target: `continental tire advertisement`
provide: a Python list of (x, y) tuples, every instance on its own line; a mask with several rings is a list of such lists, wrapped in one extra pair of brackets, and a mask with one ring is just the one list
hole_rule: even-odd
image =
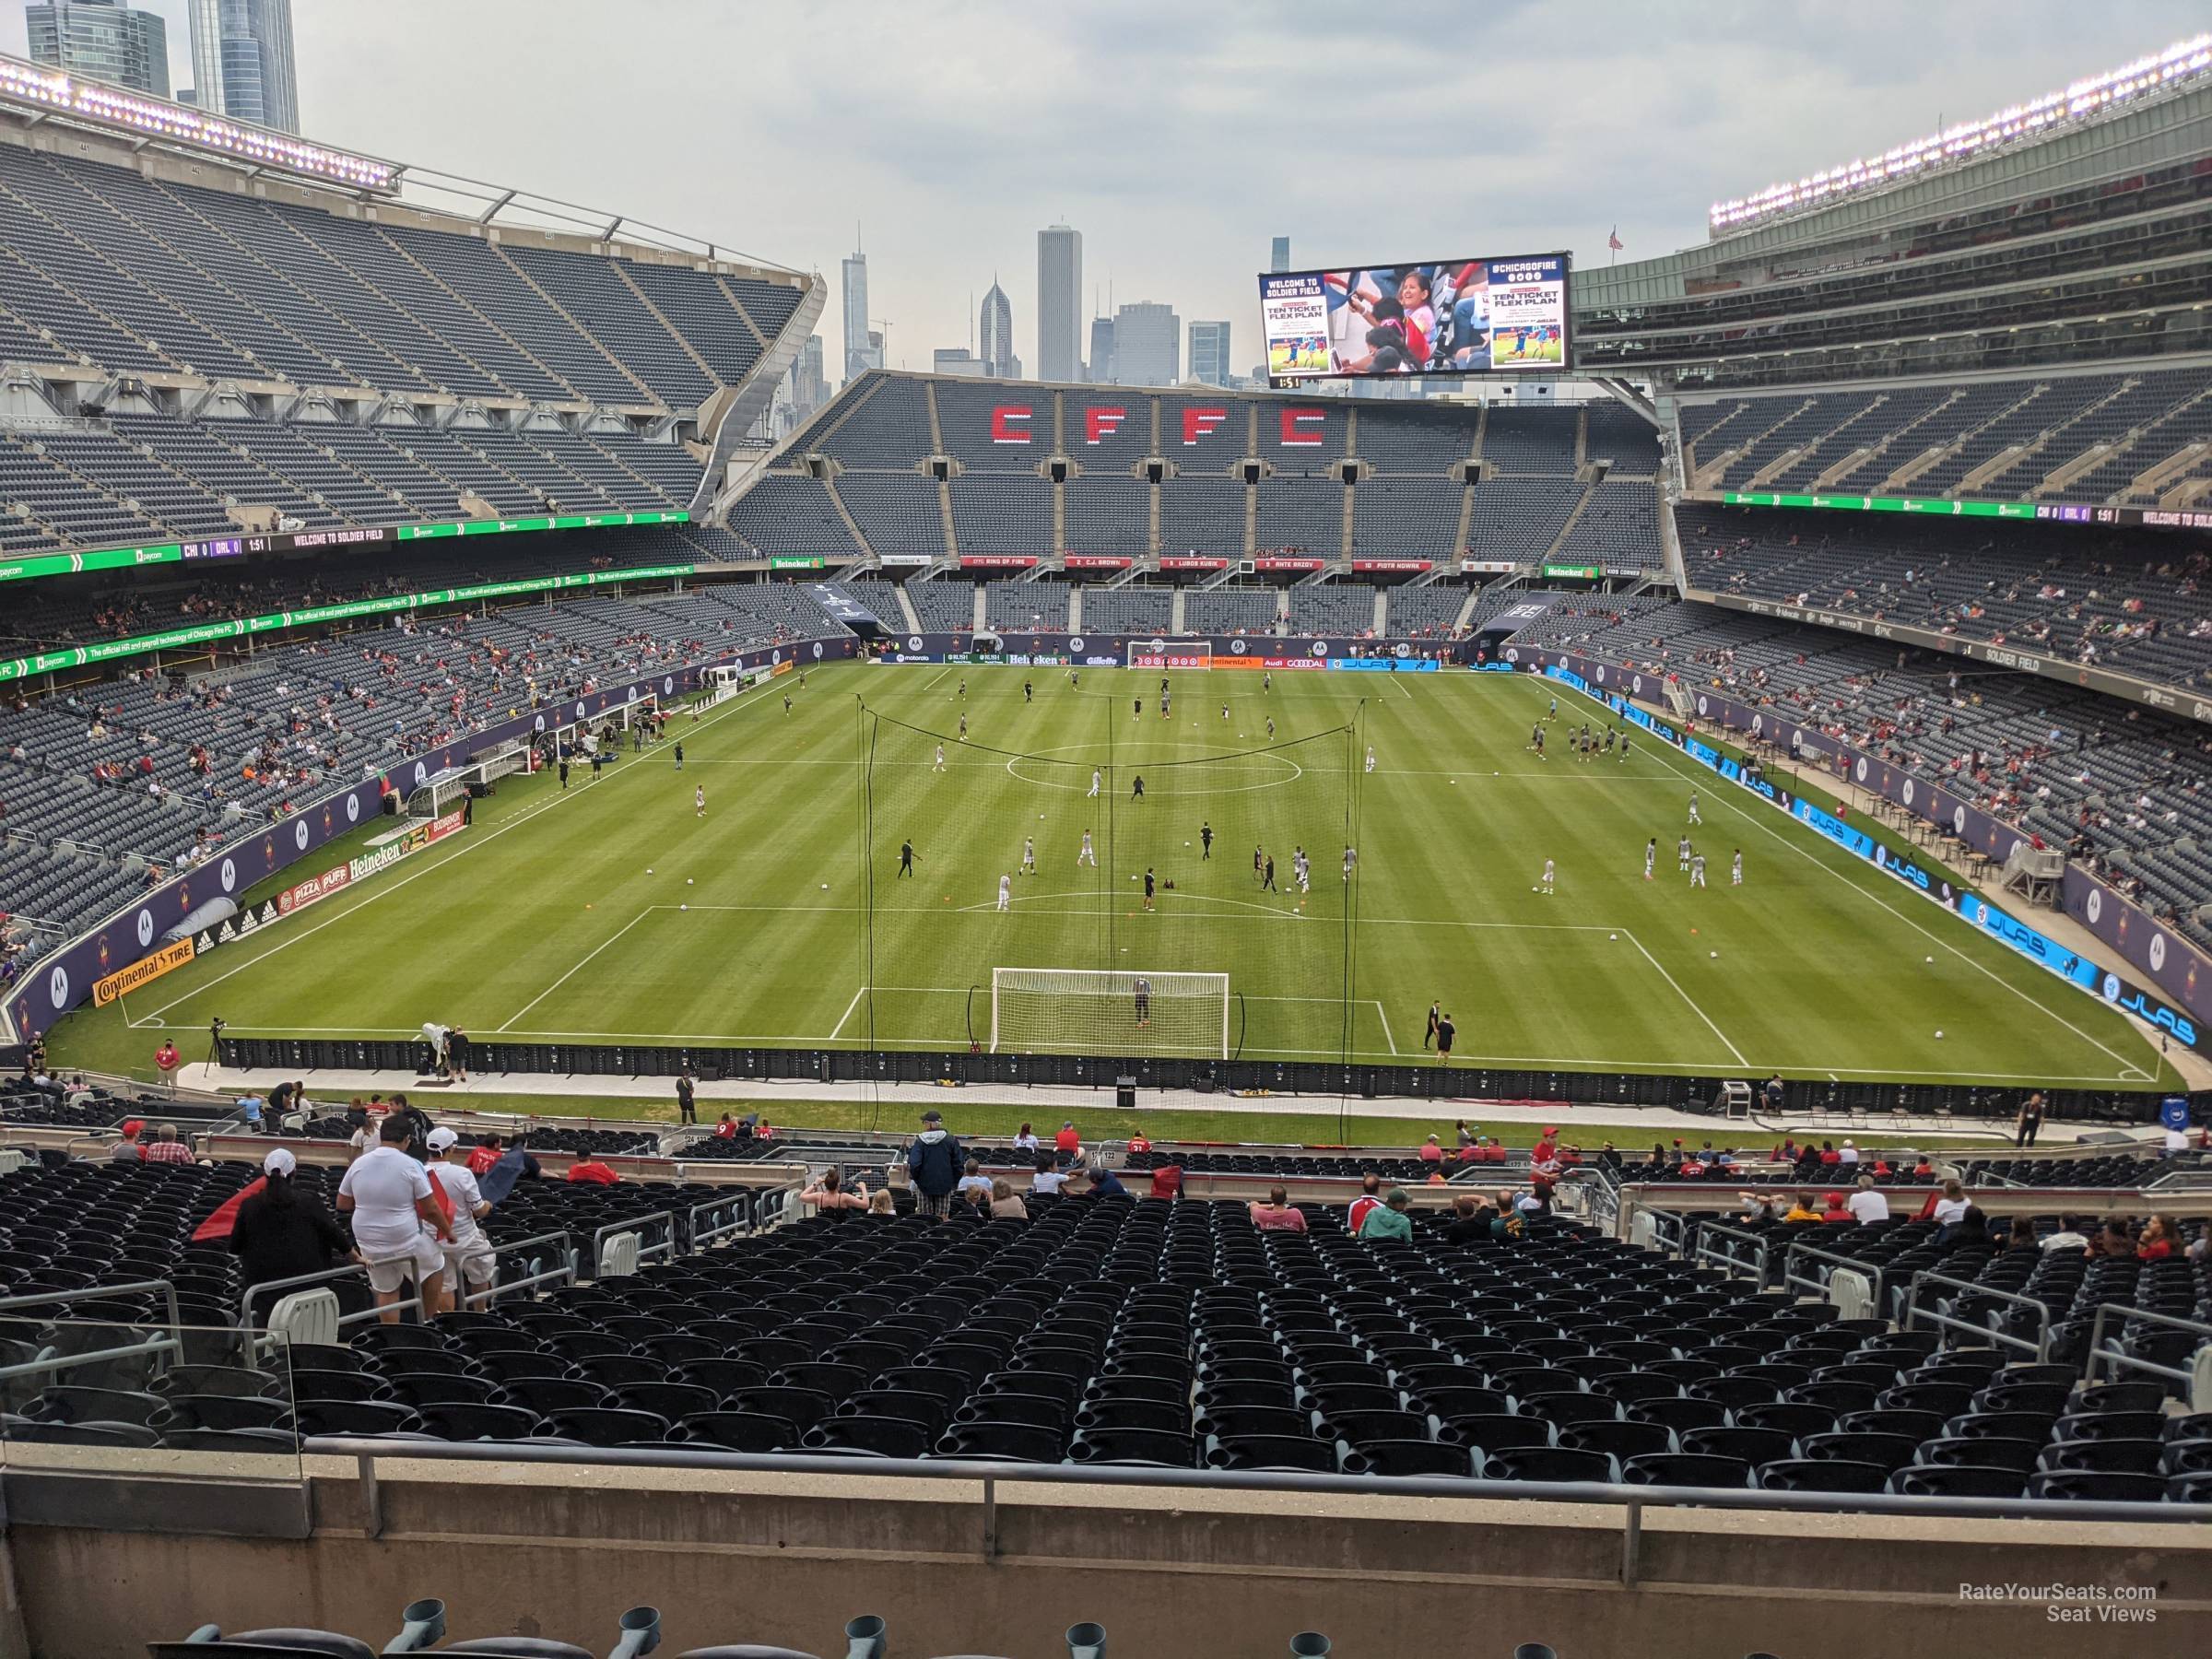
[(168, 945), (117, 971), (95, 981), (92, 989), (95, 1006), (104, 1007), (131, 992), (193, 960), (195, 954), (194, 941), (185, 937)]

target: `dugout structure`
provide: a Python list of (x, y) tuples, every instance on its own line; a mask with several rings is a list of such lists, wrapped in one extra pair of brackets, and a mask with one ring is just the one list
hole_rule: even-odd
[[(1157, 679), (1148, 672), (1100, 677), (1116, 688), (1063, 691), (1077, 719), (1058, 722), (1053, 735), (1071, 741), (1034, 752), (986, 744), (973, 716), (970, 738), (912, 723), (856, 700), (858, 886), (855, 997), (838, 1035), (876, 1047), (1221, 1060), (1241, 1055), (1340, 1063), (1357, 1049), (1383, 1047), (1373, 1004), (1358, 997), (1356, 940), (1359, 864), (1344, 875), (1344, 849), (1359, 845), (1361, 718), (1254, 745), (1218, 718), (1218, 695), (1190, 688), (1174, 721), (1159, 716)], [(1302, 891), (1294, 874), (1300, 848), (1309, 872)]]

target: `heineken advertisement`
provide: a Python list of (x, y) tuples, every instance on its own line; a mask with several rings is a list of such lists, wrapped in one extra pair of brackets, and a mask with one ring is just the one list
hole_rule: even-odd
[(1542, 573), (1545, 578), (1569, 580), (1598, 580), (1606, 573), (1599, 565), (1576, 565), (1547, 563), (1542, 566)]
[(825, 559), (820, 557), (782, 556), (771, 556), (768, 562), (771, 570), (819, 570), (825, 567)]
[(150, 634), (0, 661), (0, 682), (14, 681), (50, 672), (360, 617), (394, 614), (424, 607), (557, 591), (683, 577), (695, 572), (695, 564), (677, 564), (593, 571), (382, 596), (181, 628)]
[(134, 547), (39, 555), (0, 561), (0, 582), (287, 552), (398, 544), (451, 537), (491, 535), (528, 532), (688, 524), (689, 514), (679, 510), (593, 514), (575, 514), (305, 531), (292, 534), (241, 535)]

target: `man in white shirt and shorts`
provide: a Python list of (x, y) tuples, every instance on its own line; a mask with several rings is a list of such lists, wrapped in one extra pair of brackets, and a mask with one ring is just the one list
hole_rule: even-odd
[(366, 1265), (383, 1324), (398, 1324), (402, 1285), (411, 1278), (419, 1288), (425, 1323), (445, 1310), (442, 1284), (445, 1264), (440, 1244), (447, 1230), (424, 1168), (405, 1151), (412, 1137), (408, 1118), (395, 1112), (380, 1125), (378, 1145), (349, 1165), (340, 1185), (336, 1206), (341, 1214), (349, 1215), (356, 1245)]
[(453, 1210), (452, 1237), (442, 1244), (445, 1293), (453, 1307), (464, 1306), (464, 1294), (488, 1291), (496, 1277), (494, 1251), (477, 1224), (489, 1214), (492, 1206), (483, 1198), (475, 1174), (466, 1166), (466, 1151), (454, 1129), (441, 1126), (430, 1132), (425, 1143), (437, 1160), (427, 1167), (429, 1177), (442, 1188)]

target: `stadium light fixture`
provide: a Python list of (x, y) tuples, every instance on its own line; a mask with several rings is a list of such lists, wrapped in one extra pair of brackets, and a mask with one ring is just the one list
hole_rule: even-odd
[(0, 107), (59, 112), (98, 127), (352, 188), (387, 194), (397, 192), (400, 169), (385, 162), (307, 143), (282, 133), (213, 116), (202, 111), (85, 80), (23, 60), (0, 55)]
[(1776, 183), (1746, 198), (1711, 205), (1709, 230), (1734, 229), (1764, 218), (1889, 184), (1927, 170), (2041, 135), (2058, 125), (2088, 119), (2116, 104), (2212, 73), (2212, 34), (2200, 34), (2158, 53), (1976, 121), (1963, 123), (1865, 159), (1859, 159), (1791, 182)]

